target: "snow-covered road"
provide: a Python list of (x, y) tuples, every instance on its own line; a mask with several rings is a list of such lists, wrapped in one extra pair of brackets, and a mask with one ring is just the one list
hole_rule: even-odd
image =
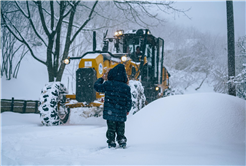
[(204, 94), (182, 95), (169, 97), (160, 99), (151, 103), (135, 115), (130, 116), (126, 124), (126, 135), (128, 139), (127, 149), (108, 149), (107, 147), (105, 134), (107, 129), (105, 121), (101, 119), (92, 118), (79, 121), (79, 118), (71, 116), (70, 123), (60, 126), (41, 126), (38, 114), (22, 114), (7, 112), (1, 113), (2, 123), (1, 130), (2, 146), (1, 157), (2, 161), (1, 165), (102, 165), (106, 165), (110, 164), (119, 165), (134, 165), (139, 164), (152, 165), (156, 164), (163, 165), (171, 165), (175, 164), (182, 165), (225, 165), (245, 165), (245, 100), (240, 99), (226, 95), (211, 93)]

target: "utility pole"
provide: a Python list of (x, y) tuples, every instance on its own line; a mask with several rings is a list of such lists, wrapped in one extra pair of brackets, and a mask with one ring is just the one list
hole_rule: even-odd
[[(228, 0), (226, 1), (227, 15), (227, 34), (228, 52), (228, 79), (230, 80), (230, 78), (235, 77), (235, 51), (234, 26), (233, 6), (233, 2), (232, 0)], [(228, 91), (229, 95), (237, 96), (236, 95), (236, 91), (234, 83), (230, 81), (229, 83), (228, 86)]]
[[(2, 49), (3, 32), (2, 34), (3, 29), (4, 28), (2, 28), (4, 24), (3, 21), (2, 17), (0, 15), (0, 98), (1, 100), (3, 97), (3, 74), (2, 72), (4, 71), (1, 71), (2, 69), (1, 70), (2, 65), (1, 64), (3, 64), (2, 61), (3, 61), (2, 56), (2, 51), (3, 47)], [(2, 7), (1, 0), (0, 1), (0, 7)]]

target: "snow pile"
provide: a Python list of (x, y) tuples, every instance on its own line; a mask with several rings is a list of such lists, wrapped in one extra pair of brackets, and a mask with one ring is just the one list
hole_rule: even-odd
[[(155, 101), (146, 106), (134, 115), (128, 118), (126, 125), (127, 149), (108, 149), (107, 147), (105, 134), (107, 129), (105, 120), (93, 118), (86, 120), (81, 119), (80, 124), (69, 124), (58, 126), (40, 126), (39, 115), (33, 114), (19, 114), (6, 112), (2, 113), (2, 165), (109, 165), (133, 165), (137, 164), (146, 165), (232, 165), (245, 165), (245, 100), (226, 95), (213, 93), (200, 93), (194, 94), (166, 97)], [(75, 119), (71, 117), (70, 122)]]
[[(104, 119), (103, 121), (102, 115), (99, 118), (93, 116), (87, 115), (93, 113), (96, 112), (91, 109), (93, 108), (88, 108), (84, 107), (86, 108), (80, 107), (82, 108), (72, 108), (71, 111), (68, 124), (79, 125), (77, 124), (84, 125), (102, 125), (106, 126), (106, 123)], [(101, 110), (101, 115), (102, 113), (102, 111)], [(88, 114), (87, 113), (88, 111)]]
[[(147, 139), (156, 142), (193, 142), (199, 140), (199, 142), (227, 144), (233, 143), (240, 144), (244, 144), (245, 138), (245, 101), (237, 98), (226, 95), (213, 93), (204, 93), (200, 94), (196, 94), (173, 96), (157, 100), (144, 108), (126, 124), (130, 127), (131, 126), (132, 135), (137, 135), (143, 138), (146, 134), (150, 137)], [(149, 129), (147, 133), (145, 130)]]

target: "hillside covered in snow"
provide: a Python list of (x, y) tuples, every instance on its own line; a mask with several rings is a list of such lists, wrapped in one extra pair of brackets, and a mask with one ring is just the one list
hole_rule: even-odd
[(1, 165), (100, 165), (107, 165), (112, 164), (116, 165), (139, 164), (152, 165), (156, 164), (161, 165), (245, 165), (245, 100), (227, 95), (212, 93), (201, 93), (197, 94), (178, 95), (159, 99), (146, 106), (140, 111), (134, 115), (128, 116), (128, 120), (126, 123), (126, 136), (128, 140), (126, 149), (108, 149), (106, 142), (106, 122), (101, 118), (92, 118), (84, 119), (74, 115), (79, 113), (78, 109), (72, 111), (70, 122), (65, 125), (57, 126), (41, 126), (40, 120), (38, 114), (22, 114), (7, 112), (1, 113), (2, 121), (2, 150), (1, 155), (2, 161)]

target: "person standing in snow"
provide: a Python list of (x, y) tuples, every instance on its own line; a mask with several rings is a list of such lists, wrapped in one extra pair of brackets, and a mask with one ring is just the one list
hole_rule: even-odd
[[(121, 148), (126, 146), (127, 139), (124, 134), (125, 132), (125, 122), (127, 119), (127, 115), (128, 115), (132, 105), (131, 95), (131, 91), (129, 86), (127, 85), (128, 79), (126, 73), (125, 67), (123, 64), (119, 64), (116, 66), (108, 72), (108, 75), (105, 74), (105, 75), (97, 80), (94, 85), (94, 89), (98, 92), (105, 93), (104, 107), (103, 114), (103, 119), (107, 120), (107, 126), (108, 128), (106, 133), (107, 141), (109, 148), (112, 147), (116, 147), (115, 139), (116, 133), (117, 135), (116, 139)], [(105, 81), (107, 76), (107, 81), (103, 82)]]

